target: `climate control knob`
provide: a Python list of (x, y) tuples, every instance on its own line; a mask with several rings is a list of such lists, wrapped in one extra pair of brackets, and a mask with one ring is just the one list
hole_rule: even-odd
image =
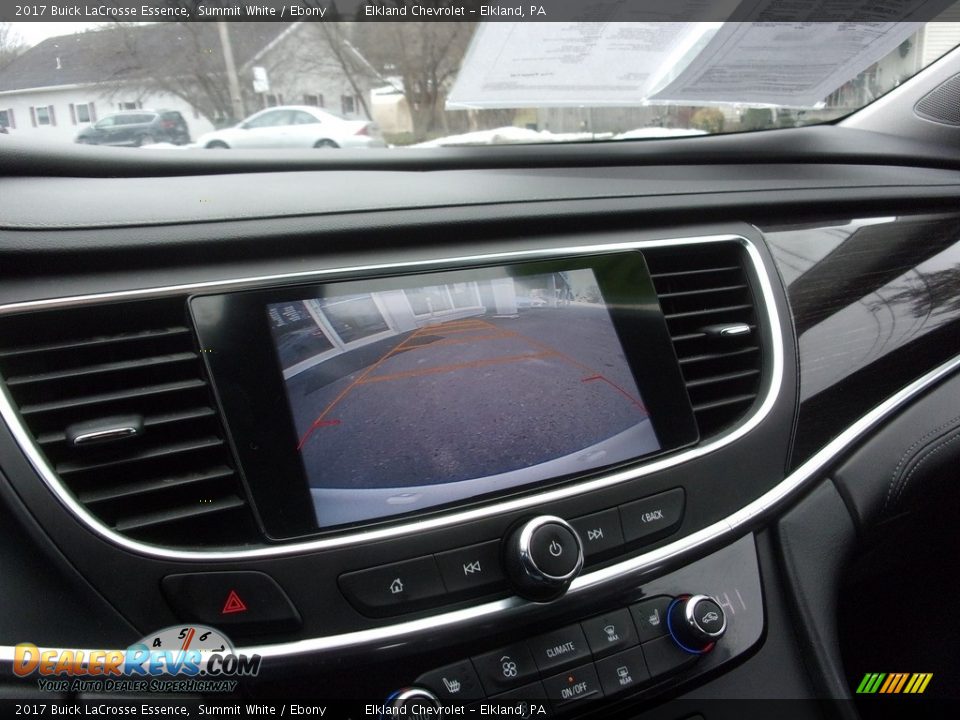
[(504, 547), (504, 567), (517, 593), (523, 597), (542, 602), (551, 600), (563, 594), (582, 568), (584, 559), (581, 539), (575, 530), (563, 519), (552, 516), (539, 516), (525, 522), (508, 535)]
[(714, 598), (704, 595), (684, 595), (675, 599), (669, 607), (667, 614), (668, 630), (673, 639), (681, 649), (694, 654), (704, 654), (710, 652), (726, 630), (726, 619), (723, 609)]

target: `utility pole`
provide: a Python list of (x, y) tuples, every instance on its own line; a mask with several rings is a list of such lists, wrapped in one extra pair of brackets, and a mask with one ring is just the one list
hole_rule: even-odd
[(218, 21), (217, 26), (224, 59), (232, 110), (234, 114), (233, 121), (238, 122), (246, 116), (239, 84), (227, 22)]

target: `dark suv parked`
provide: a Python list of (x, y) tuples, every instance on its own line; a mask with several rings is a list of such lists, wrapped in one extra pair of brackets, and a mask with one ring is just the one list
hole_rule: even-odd
[(166, 142), (182, 145), (190, 142), (189, 130), (183, 116), (178, 111), (157, 110), (136, 110), (108, 115), (81, 131), (76, 138), (76, 142), (84, 144), (136, 146), (137, 147), (158, 142)]

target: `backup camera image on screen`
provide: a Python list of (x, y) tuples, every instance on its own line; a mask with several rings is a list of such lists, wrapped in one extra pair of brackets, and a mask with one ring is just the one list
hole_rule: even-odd
[(319, 528), (396, 515), (610, 465), (661, 449), (592, 270), (581, 269), (533, 276), (511, 277), (299, 300), (266, 306)]

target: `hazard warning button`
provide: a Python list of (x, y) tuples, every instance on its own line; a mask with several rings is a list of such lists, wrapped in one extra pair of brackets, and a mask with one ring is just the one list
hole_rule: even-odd
[(237, 635), (248, 635), (297, 629), (301, 623), (300, 615), (280, 586), (269, 576), (258, 571), (177, 574), (166, 576), (161, 583), (164, 595), (178, 617), (184, 621), (199, 622), (226, 629)]

